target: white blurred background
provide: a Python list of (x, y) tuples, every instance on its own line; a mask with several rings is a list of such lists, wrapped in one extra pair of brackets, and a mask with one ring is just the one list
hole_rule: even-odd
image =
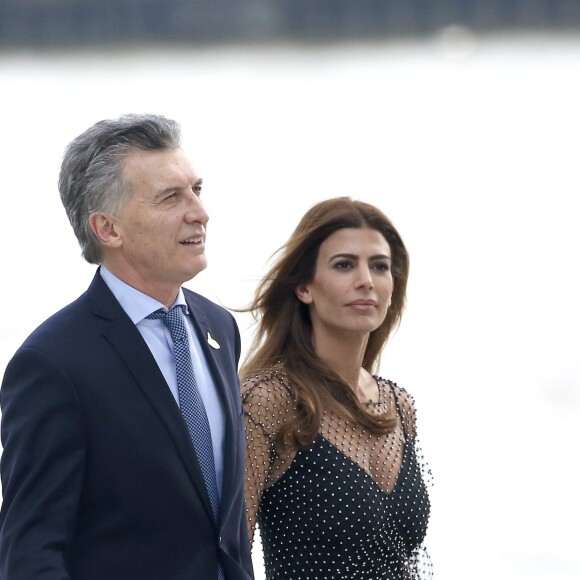
[[(156, 112), (176, 119), (183, 125), (184, 147), (204, 181), (204, 199), (210, 214), (208, 245), (209, 268), (187, 285), (230, 308), (247, 304), (271, 254), (284, 242), (304, 212), (318, 200), (345, 194), (380, 206), (399, 228), (411, 253), (411, 272), (407, 310), (400, 328), (383, 353), (382, 372), (414, 394), (419, 412), (419, 433), (435, 479), (428, 543), (438, 580), (573, 580), (579, 571), (580, 313), (579, 249), (580, 37), (569, 35), (477, 35), (453, 26), (434, 36), (413, 41), (353, 42), (334, 45), (273, 45), (52, 52), (3, 51), (0, 55), (2, 226), (0, 230), (3, 320), (0, 330), (0, 373), (19, 344), (41, 321), (85, 290), (95, 270), (83, 260), (59, 200), (56, 184), (61, 155), (68, 142), (94, 122), (129, 112)], [(237, 315), (246, 349), (253, 336), (249, 316)], [(257, 580), (264, 578), (259, 545), (254, 551)]]

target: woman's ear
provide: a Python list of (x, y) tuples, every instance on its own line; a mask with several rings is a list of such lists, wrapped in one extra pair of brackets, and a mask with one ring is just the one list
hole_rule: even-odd
[(116, 229), (115, 224), (111, 217), (100, 212), (92, 212), (89, 217), (89, 223), (94, 235), (103, 246), (110, 247), (119, 247), (123, 244), (120, 236)]
[(307, 284), (300, 284), (295, 290), (296, 295), (300, 301), (306, 304), (312, 304), (312, 297), (309, 291)]

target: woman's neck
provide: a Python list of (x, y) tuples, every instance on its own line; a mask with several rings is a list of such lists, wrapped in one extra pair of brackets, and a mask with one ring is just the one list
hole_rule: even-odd
[(313, 338), (314, 347), (317, 355), (334, 372), (353, 390), (361, 402), (366, 402), (374, 398), (376, 394), (376, 387), (371, 376), (362, 366), (369, 335), (348, 333), (348, 335), (341, 334), (327, 335), (323, 337), (317, 337), (315, 332)]

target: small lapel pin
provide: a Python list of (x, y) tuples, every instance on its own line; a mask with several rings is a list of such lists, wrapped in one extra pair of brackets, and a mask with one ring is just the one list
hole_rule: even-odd
[(215, 349), (220, 349), (220, 345), (211, 335), (209, 331), (208, 330), (207, 337), (207, 341), (210, 346)]

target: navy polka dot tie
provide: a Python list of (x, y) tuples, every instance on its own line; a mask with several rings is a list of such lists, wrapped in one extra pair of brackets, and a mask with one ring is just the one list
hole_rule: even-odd
[[(161, 308), (146, 317), (150, 319), (161, 319), (172, 337), (180, 408), (188, 428), (203, 475), (204, 481), (208, 492), (215, 521), (217, 522), (219, 514), (219, 501), (210, 426), (204, 405), (196, 383), (191, 357), (190, 346), (182, 312), (186, 309), (183, 305), (178, 305), (167, 311)], [(223, 571), (220, 565), (218, 580), (224, 579)]]

